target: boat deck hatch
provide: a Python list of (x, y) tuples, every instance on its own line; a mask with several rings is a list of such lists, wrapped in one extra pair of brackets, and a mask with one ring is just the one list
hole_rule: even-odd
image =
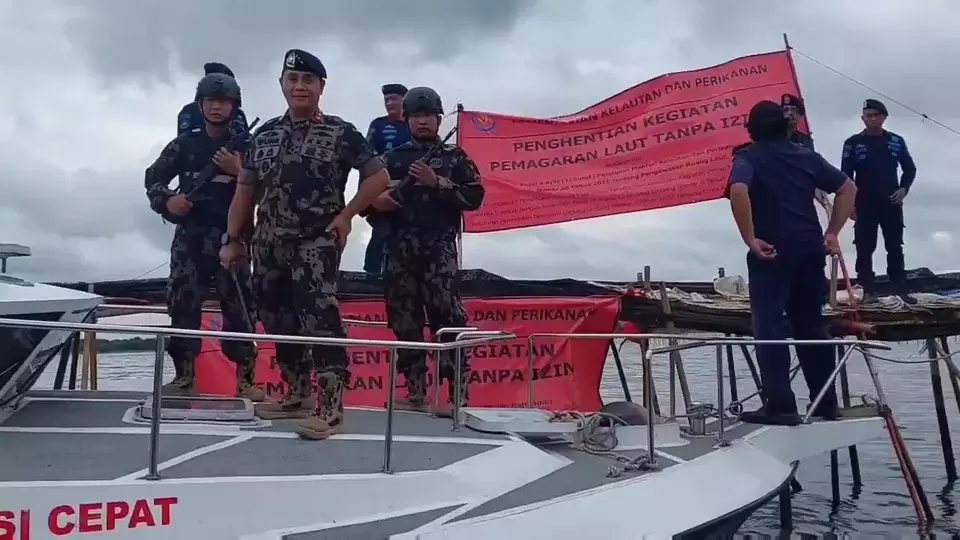
[[(161, 409), (161, 421), (205, 421), (228, 422), (252, 422), (256, 420), (252, 403), (246, 399), (209, 396), (163, 396), (160, 403)], [(153, 396), (146, 398), (138, 413), (145, 419), (152, 419)]]
[(545, 410), (522, 408), (513, 409), (505, 408), (463, 408), (462, 412), (466, 425), (470, 428), (478, 431), (490, 433), (513, 433), (526, 436), (546, 437), (578, 433), (577, 421), (555, 421), (553, 413)]

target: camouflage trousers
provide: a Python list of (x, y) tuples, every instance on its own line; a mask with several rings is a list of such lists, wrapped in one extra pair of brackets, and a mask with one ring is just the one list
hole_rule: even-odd
[[(467, 324), (466, 312), (459, 295), (459, 287), (456, 235), (452, 233), (426, 236), (414, 234), (401, 229), (392, 231), (387, 242), (387, 258), (384, 275), (387, 322), (399, 341), (422, 341), (427, 321), (433, 332), (445, 327), (461, 327)], [(398, 371), (409, 381), (424, 376), (427, 371), (427, 352), (399, 349), (398, 354)], [(440, 376), (452, 382), (454, 378), (454, 351), (440, 353)], [(470, 369), (465, 355), (459, 355), (464, 375)], [(454, 339), (453, 334), (446, 339)]]
[[(221, 266), (219, 255), (223, 230), (212, 228), (197, 228), (178, 226), (171, 247), (170, 274), (167, 290), (167, 309), (173, 328), (192, 329), (201, 329), (202, 307), (212, 285), (216, 291), (222, 314), (222, 327), (223, 331), (254, 332), (255, 316), (249, 272), (243, 270), (231, 272)], [(178, 380), (193, 381), (195, 375), (195, 361), (201, 350), (201, 340), (174, 337), (169, 340), (167, 351), (172, 358)], [(220, 342), (224, 355), (238, 365), (238, 377), (253, 385), (257, 349), (253, 342), (226, 341)]]
[[(314, 239), (253, 246), (253, 281), (258, 300), (260, 319), (268, 333), (322, 337), (346, 338), (336, 295), (338, 274), (341, 252), (331, 234)], [(310, 346), (276, 343), (276, 358), (284, 381), (295, 395), (306, 396), (311, 395), (310, 368), (314, 368), (318, 375), (332, 374), (345, 383), (349, 382), (348, 358), (346, 348), (334, 346)]]

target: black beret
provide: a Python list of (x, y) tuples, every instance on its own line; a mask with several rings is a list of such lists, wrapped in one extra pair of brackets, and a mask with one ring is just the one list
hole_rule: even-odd
[(888, 116), (888, 111), (884, 104), (880, 101), (875, 99), (866, 99), (863, 104), (863, 110), (871, 109), (876, 111), (885, 116)]
[(397, 83), (392, 83), (390, 84), (386, 84), (382, 86), (382, 93), (384, 96), (394, 94), (402, 96), (405, 96), (408, 90), (404, 85)]
[(783, 94), (781, 97), (781, 106), (791, 106), (796, 107), (801, 114), (804, 113), (804, 104), (802, 99), (798, 97), (791, 94)]
[(299, 49), (291, 49), (285, 54), (283, 71), (289, 70), (310, 73), (320, 78), (327, 79), (327, 72), (322, 62), (315, 56), (309, 53)]
[(204, 69), (205, 75), (216, 74), (223, 74), (233, 78), (235, 78), (234, 73), (225, 64), (217, 62), (210, 62), (204, 64)]

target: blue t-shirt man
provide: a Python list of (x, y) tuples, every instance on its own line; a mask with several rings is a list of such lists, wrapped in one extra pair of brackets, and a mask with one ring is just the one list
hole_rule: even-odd
[(828, 193), (836, 193), (847, 180), (847, 176), (811, 149), (784, 138), (773, 140), (756, 142), (739, 151), (734, 157), (730, 178), (731, 185), (744, 184), (749, 191), (755, 236), (774, 246), (778, 252), (803, 250), (811, 244), (822, 250), (824, 233), (814, 202), (814, 196), (816, 188)]
[[(370, 123), (366, 137), (376, 152), (382, 154), (390, 150), (410, 143), (412, 139), (408, 124), (403, 114), (403, 99), (407, 92), (407, 88), (401, 84), (393, 83), (384, 85), (381, 89), (384, 99), (384, 103), (387, 115), (376, 118)], [(373, 275), (381, 275), (385, 264), (385, 245), (389, 228), (385, 219), (380, 215), (373, 213), (366, 217), (372, 229), (371, 237), (366, 250), (364, 264), (364, 272)]]
[[(856, 187), (846, 176), (815, 152), (788, 139), (787, 122), (778, 104), (770, 101), (759, 103), (751, 110), (747, 127), (754, 142), (736, 151), (731, 169), (729, 191), (734, 216), (743, 239), (749, 248), (747, 263), (754, 338), (761, 340), (818, 340), (827, 338), (827, 325), (821, 309), (828, 295), (825, 271), (827, 250), (838, 250), (836, 237), (853, 208)], [(757, 346), (764, 404), (762, 410), (745, 412), (740, 420), (753, 423), (794, 425), (800, 422), (789, 376), (790, 352), (787, 345)], [(829, 390), (813, 414), (827, 418), (837, 415), (836, 394), (827, 382), (836, 361), (832, 346), (803, 345), (797, 347), (797, 354), (812, 401), (825, 385)], [(816, 189), (838, 194), (826, 236), (820, 224), (814, 201)]]
[(370, 123), (366, 136), (371, 145), (377, 153), (383, 153), (408, 143), (411, 141), (411, 134), (407, 123), (403, 115), (402, 102), (407, 92), (407, 87), (395, 83), (383, 85), (381, 90), (384, 98), (384, 103), (387, 115), (376, 118)]

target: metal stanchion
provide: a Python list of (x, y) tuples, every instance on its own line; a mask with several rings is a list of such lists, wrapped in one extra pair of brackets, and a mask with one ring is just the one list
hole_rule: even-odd
[(803, 423), (809, 423), (815, 411), (829, 390), (835, 388), (835, 380), (850, 358), (855, 350), (859, 350), (859, 346), (855, 346), (848, 347), (846, 351), (811, 404), (803, 419)]
[[(462, 364), (466, 361), (465, 357), (466, 351), (464, 347), (458, 347), (453, 350), (454, 364), (454, 378), (455, 382), (452, 397), (453, 405), (452, 409), (453, 431), (459, 431), (460, 427), (460, 404), (462, 397), (463, 386), (460, 381), (463, 376), (463, 368)], [(467, 330), (458, 333), (455, 338), (455, 342), (459, 342), (467, 338), (481, 338), (511, 335), (503, 331)]]
[(387, 418), (384, 436), (384, 450), (382, 471), (387, 474), (392, 474), (391, 466), (393, 435), (393, 424), (395, 409), (394, 403), (397, 365), (397, 349), (390, 349), (390, 356), (388, 382), (388, 397), (386, 405), (386, 414)]
[(647, 439), (648, 448), (647, 462), (651, 467), (657, 464), (655, 450), (655, 430), (656, 420), (653, 411), (654, 398), (652, 366), (653, 348), (647, 348), (643, 356), (642, 362), (644, 390), (644, 398), (648, 419), (647, 426), (648, 430)]
[(159, 456), (159, 440), (162, 410), (161, 406), (162, 398), (162, 390), (163, 370), (165, 359), (165, 336), (157, 333), (156, 340), (156, 350), (153, 380), (153, 398), (151, 410), (149, 441), (148, 470), (145, 480), (160, 480), (160, 475), (158, 470)]
[(723, 362), (724, 358), (723, 354), (724, 348), (722, 344), (715, 345), (716, 355), (717, 382), (718, 414), (718, 423), (717, 442), (720, 447), (728, 446), (729, 442), (725, 440), (724, 436), (725, 430), (725, 397), (723, 381)]
[[(435, 372), (433, 406), (432, 416), (436, 417), (436, 412), (439, 408), (440, 404), (441, 380), (441, 365), (440, 360), (441, 354), (456, 354), (452, 351), (435, 351), (434, 356)], [(435, 339), (440, 342), (440, 338), (444, 335), (453, 333), (456, 334), (463, 332), (478, 331), (478, 327), (472, 327), (467, 326), (463, 327), (446, 327), (442, 328), (435, 333)]]
[(454, 361), (454, 375), (453, 396), (451, 396), (453, 400), (452, 415), (453, 425), (452, 430), (456, 432), (460, 431), (460, 414), (463, 385), (462, 381), (463, 373), (462, 363), (465, 359), (465, 353), (463, 349), (451, 350)]

